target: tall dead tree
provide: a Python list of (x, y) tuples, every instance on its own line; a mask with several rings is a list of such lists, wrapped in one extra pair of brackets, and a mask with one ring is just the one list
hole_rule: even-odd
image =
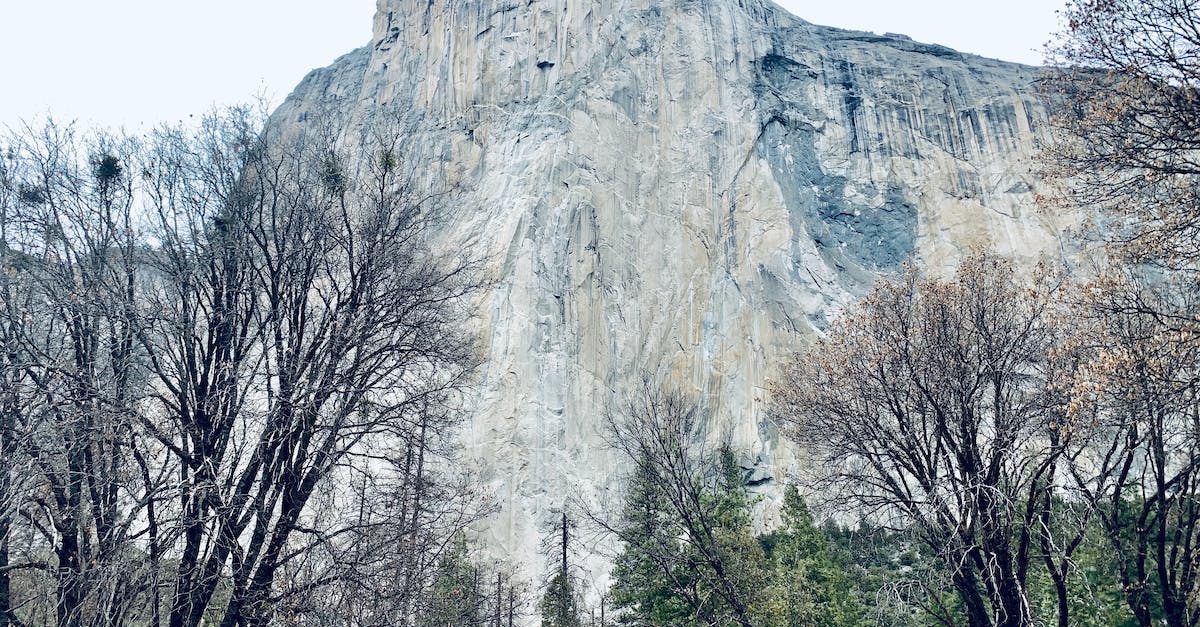
[(551, 563), (551, 574), (542, 598), (540, 606), (543, 627), (580, 627), (582, 617), (578, 605), (578, 581), (571, 563), (572, 551), (572, 531), (575, 525), (564, 509), (556, 518), (551, 532), (544, 545)]

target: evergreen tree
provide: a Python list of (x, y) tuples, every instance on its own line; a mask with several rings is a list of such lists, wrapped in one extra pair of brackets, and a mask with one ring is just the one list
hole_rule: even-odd
[(440, 562), (422, 610), (419, 624), (429, 627), (439, 627), (449, 625), (483, 625), (487, 600), (483, 594), (480, 568), (470, 560), (467, 541), (460, 535), (452, 548)]
[(614, 582), (610, 592), (613, 604), (620, 614), (619, 622), (623, 624), (648, 625), (678, 625), (692, 615), (691, 606), (682, 592), (692, 587), (695, 579), (693, 573), (677, 567), (682, 550), (672, 530), (678, 530), (668, 513), (669, 506), (662, 491), (661, 479), (649, 464), (639, 463), (630, 481), (618, 535), (624, 543), (624, 548), (614, 561), (613, 578)]
[(819, 625), (838, 626), (859, 624), (861, 612), (851, 597), (851, 586), (836, 561), (826, 533), (816, 525), (813, 515), (795, 487), (789, 485), (785, 491), (781, 528), (763, 540), (770, 548), (770, 556), (773, 569), (771, 584), (766, 595), (771, 605), (771, 624), (783, 627), (798, 627), (802, 625)]
[(581, 627), (580, 615), (577, 604), (574, 583), (569, 573), (560, 571), (555, 573), (548, 586), (540, 606), (542, 617), (542, 627)]
[[(752, 498), (745, 486), (742, 469), (738, 464), (733, 449), (727, 444), (721, 446), (716, 455), (716, 479), (711, 488), (704, 493), (710, 504), (708, 509), (712, 514), (717, 550), (722, 559), (725, 574), (707, 578), (702, 584), (716, 583), (720, 577), (730, 581), (745, 601), (756, 624), (762, 624), (768, 611), (767, 596), (763, 594), (763, 583), (769, 578), (770, 568), (761, 544), (753, 532), (751, 511)], [(726, 612), (723, 601), (715, 591), (709, 593), (702, 588), (701, 598), (706, 601), (701, 606), (701, 615), (710, 617), (706, 624), (715, 624)]]
[(729, 587), (746, 603), (750, 616), (757, 619), (765, 605), (760, 593), (763, 581), (768, 578), (769, 565), (751, 526), (751, 503), (732, 449), (724, 445), (715, 457), (706, 457), (707, 470), (693, 475), (705, 478), (695, 486), (699, 506), (686, 510), (675, 505), (666, 491), (671, 484), (659, 475), (653, 462), (638, 463), (629, 484), (622, 521), (617, 531), (625, 546), (614, 564), (612, 598), (621, 624), (645, 626), (731, 624), (734, 609), (728, 605)]
[(581, 627), (574, 577), (571, 572), (569, 557), (572, 524), (567, 514), (563, 512), (559, 523), (556, 527), (553, 545), (557, 561), (554, 574), (548, 584), (540, 606), (543, 627)]
[(965, 624), (960, 601), (954, 591), (949, 570), (927, 546), (913, 539), (911, 533), (889, 529), (862, 519), (853, 528), (829, 524), (822, 526), (834, 567), (850, 585), (850, 602), (863, 616), (862, 624), (883, 627), (929, 627)]

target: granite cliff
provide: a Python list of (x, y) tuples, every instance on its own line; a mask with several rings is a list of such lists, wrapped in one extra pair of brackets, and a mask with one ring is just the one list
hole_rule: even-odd
[(309, 75), (275, 114), (276, 124), (333, 123), (350, 135), (377, 112), (387, 111), (404, 130), (408, 159), (433, 178), (462, 192), (439, 245), (467, 249), (488, 259), (497, 284), (478, 306), (486, 362), (465, 447), (504, 509), (486, 531), (492, 543), (520, 554), (537, 549), (539, 522), (570, 493), (596, 498), (609, 487), (615, 461), (601, 444), (602, 413), (647, 376), (696, 393), (712, 416), (712, 434), (730, 437), (744, 450), (748, 480), (768, 490), (793, 459), (764, 415), (766, 382), (781, 359), (821, 331), (841, 306), (910, 257), (934, 271), (951, 268), (966, 248), (983, 242), (1027, 260), (1060, 248), (1059, 233), (1070, 221), (1038, 210), (1032, 159), (1047, 135), (1047, 114), (1034, 86), (1037, 69), (976, 57), (899, 36), (846, 31), (808, 24), (765, 0), (379, 0), (372, 43)]

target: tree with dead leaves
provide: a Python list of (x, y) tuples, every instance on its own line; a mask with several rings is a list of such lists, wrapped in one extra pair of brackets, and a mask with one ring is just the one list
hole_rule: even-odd
[(1057, 483), (1056, 469), (1071, 435), (1050, 382), (1050, 356), (1057, 335), (1049, 320), (1057, 283), (1050, 272), (1038, 272), (1032, 283), (1019, 280), (1010, 262), (978, 253), (966, 259), (952, 279), (923, 278), (911, 267), (898, 278), (882, 280), (863, 301), (851, 308), (813, 348), (794, 357), (773, 389), (775, 414), (789, 428), (791, 437), (814, 457), (817, 492), (840, 497), (844, 503), (912, 532), (937, 555), (951, 574), (968, 624), (1018, 626), (1036, 624), (1028, 593), (1028, 574), (1039, 556), (1039, 523)]
[(1200, 78), (1200, 5), (1194, 0), (1070, 0), (1062, 13), (1065, 28), (1048, 49), (1052, 70), (1045, 83), (1059, 136), (1044, 156), (1050, 173), (1063, 180), (1065, 193), (1057, 199), (1069, 207), (1100, 212), (1102, 237), (1119, 245), (1119, 252), (1135, 261), (1195, 270), (1200, 256)]

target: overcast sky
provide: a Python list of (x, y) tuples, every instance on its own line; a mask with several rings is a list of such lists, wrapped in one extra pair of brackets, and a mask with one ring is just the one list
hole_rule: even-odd
[[(261, 95), (278, 104), (306, 73), (369, 41), (375, 0), (210, 0), (203, 2), (165, 0), (0, 0), (0, 127), (51, 112), (57, 119), (78, 119), (86, 123), (135, 128), (201, 113), (215, 104), (231, 104)], [(904, 33), (920, 41), (938, 43), (976, 54), (1035, 64), (1041, 61), (1040, 49), (1057, 27), (1055, 12), (1061, 0), (784, 0), (779, 3), (810, 22), (870, 31)]]

